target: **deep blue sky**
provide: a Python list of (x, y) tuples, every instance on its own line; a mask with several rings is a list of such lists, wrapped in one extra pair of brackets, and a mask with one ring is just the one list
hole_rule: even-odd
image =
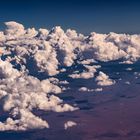
[(64, 29), (71, 28), (76, 30), (79, 32), (86, 34), (90, 33), (92, 31), (103, 33), (114, 32), (136, 33), (140, 33), (140, 1), (132, 0), (0, 0), (0, 29), (3, 29), (3, 22), (8, 21), (16, 21), (21, 23), (25, 25), (25, 27), (33, 27), (38, 28), (42, 27), (50, 29), (54, 26), (59, 25)]

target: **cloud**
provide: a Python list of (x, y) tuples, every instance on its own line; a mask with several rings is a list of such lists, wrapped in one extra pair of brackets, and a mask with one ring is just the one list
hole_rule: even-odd
[(81, 78), (86, 79), (93, 78), (94, 77), (94, 73), (92, 72), (84, 72), (77, 74), (72, 74), (68, 76), (72, 78), (74, 79), (78, 79)]
[(24, 26), (23, 25), (13, 21), (9, 21), (11, 22), (5, 22), (5, 24), (7, 27), (6, 32), (5, 30), (6, 37), (8, 40), (15, 39), (25, 34)]
[[(0, 130), (25, 130), (39, 128), (49, 128), (48, 120), (44, 120), (39, 116), (33, 114), (33, 110), (53, 111), (56, 112), (74, 111), (79, 108), (66, 103), (57, 95), (70, 88), (71, 83), (67, 77), (71, 77), (73, 81), (81, 78), (86, 80), (94, 78), (98, 86), (109, 86), (115, 84), (115, 81), (109, 78), (109, 76), (99, 70), (102, 66), (101, 62), (109, 62), (117, 59), (120, 63), (125, 63), (132, 64), (140, 59), (140, 39), (139, 35), (131, 35), (111, 33), (107, 34), (100, 34), (93, 32), (88, 36), (86, 36), (79, 34), (74, 30), (68, 29), (65, 33), (60, 26), (55, 27), (51, 30), (43, 29), (36, 30), (35, 28), (29, 28), (25, 29), (23, 25), (13, 21), (5, 22), (6, 30), (0, 32), (0, 47), (2, 51), (0, 55), (1, 56), (0, 63), (0, 98), (4, 111), (9, 113), (9, 116), (7, 117), (5, 122), (0, 122)], [(102, 91), (102, 88), (89, 89), (84, 85), (78, 91)], [(70, 121), (65, 124), (65, 129), (76, 124)]]
[(75, 73), (68, 76), (74, 79), (78, 79), (80, 78), (87, 79), (95, 77), (94, 76), (95, 71), (96, 73), (96, 69), (100, 68), (100, 66), (95, 66), (83, 65), (86, 69), (86, 70), (82, 72), (77, 74), (78, 73)]
[[(2, 123), (1, 121), (0, 126), (0, 130), (24, 130), (38, 128), (48, 128), (49, 126), (50, 125), (46, 122), (48, 121), (43, 120), (37, 116), (32, 113), (32, 109), (40, 109), (46, 111), (53, 111), (58, 112), (73, 111), (77, 109), (68, 104), (64, 104), (62, 100), (58, 97), (54, 95), (52, 95), (48, 96), (49, 93), (53, 93), (56, 94), (61, 93), (61, 88), (54, 84), (49, 81), (49, 79), (43, 80), (41, 81), (34, 77), (26, 75), (21, 75), (23, 74), (19, 71), (13, 68), (11, 64), (9, 62), (0, 60), (0, 73), (1, 77), (0, 84), (0, 97), (3, 102), (4, 102), (3, 107), (4, 111), (9, 112), (9, 110), (12, 117), (13, 118), (7, 118), (7, 120), (6, 121)], [(14, 119), (17, 118), (18, 116), (18, 119)]]
[(78, 89), (79, 91), (84, 92), (93, 92), (95, 90), (93, 89), (89, 89), (86, 87), (82, 87)]
[(104, 89), (100, 88), (90, 89), (86, 87), (82, 87), (78, 89), (80, 92), (87, 92), (85, 93), (90, 92), (100, 92)]
[(64, 125), (64, 129), (68, 129), (68, 128), (78, 125), (73, 121), (67, 121)]
[(97, 76), (95, 80), (97, 83), (97, 85), (104, 86), (109, 86), (115, 84), (115, 81), (108, 78), (110, 77), (108, 76), (104, 73), (100, 71), (98, 76)]

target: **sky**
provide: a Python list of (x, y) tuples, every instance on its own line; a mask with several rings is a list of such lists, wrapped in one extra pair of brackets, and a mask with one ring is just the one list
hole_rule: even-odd
[(88, 34), (92, 31), (102, 33), (114, 32), (119, 33), (128, 33), (132, 34), (136, 33), (140, 33), (140, 1), (132, 0), (0, 0), (0, 29), (3, 30), (4, 28), (4, 22), (9, 21), (15, 21), (23, 24), (26, 28), (30, 27), (41, 28), (45, 28), (50, 29), (55, 26), (61, 26), (65, 30), (69, 28), (74, 29), (79, 33)]

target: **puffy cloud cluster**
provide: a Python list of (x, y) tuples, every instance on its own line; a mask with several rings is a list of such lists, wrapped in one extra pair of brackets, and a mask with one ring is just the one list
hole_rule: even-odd
[(115, 84), (115, 81), (108, 78), (110, 77), (104, 73), (100, 71), (98, 76), (97, 76), (95, 80), (97, 83), (97, 85), (104, 86), (109, 86)]
[(74, 79), (82, 78), (85, 79), (93, 78), (94, 77), (94, 73), (90, 72), (84, 72), (77, 74), (72, 74), (68, 76)]
[[(83, 79), (96, 78), (97, 85), (103, 86), (107, 86), (111, 85), (116, 82), (112, 80), (104, 73), (100, 71), (98, 76), (96, 76), (101, 66), (97, 62), (106, 62), (114, 60), (120, 60), (119, 63), (127, 63), (132, 64), (140, 58), (140, 35), (131, 35), (111, 33), (107, 34), (98, 34), (93, 32), (89, 36), (85, 36), (74, 31), (69, 29), (65, 32), (59, 26), (55, 27), (51, 30), (43, 29), (42, 28), (37, 31), (35, 28), (31, 28), (25, 29), (23, 25), (16, 22), (12, 21), (5, 23), (6, 27), (6, 31), (0, 31), (0, 98), (3, 108), (3, 110), (9, 113), (9, 115), (5, 122), (0, 122), (0, 130), (25, 130), (35, 128), (48, 128), (49, 126), (46, 120), (42, 120), (39, 116), (33, 114), (33, 109), (39, 109), (45, 111), (53, 111), (57, 112), (72, 111), (76, 110), (77, 108), (65, 103), (56, 95), (63, 92), (63, 90), (67, 90), (70, 83), (65, 78), (60, 80), (58, 75), (63, 73), (74, 79), (84, 78)], [(81, 91), (88, 91), (92, 92), (97, 91), (101, 91), (103, 88), (91, 89), (87, 89), (86, 86), (79, 89)], [(69, 68), (75, 66), (82, 66), (82, 70), (77, 69), (69, 73)], [(69, 122), (65, 124), (65, 130), (70, 126), (72, 126), (76, 123)], [(64, 86), (67, 85), (67, 88)]]
[[(135, 35), (117, 34), (113, 33), (107, 34), (98, 34), (94, 32), (89, 35), (90, 36), (85, 36), (81, 34), (77, 34), (76, 31), (68, 29), (66, 33), (58, 26), (49, 31), (46, 29), (42, 29), (42, 28), (37, 31), (33, 28), (24, 29), (24, 26), (18, 23), (12, 21), (10, 22), (6, 22), (7, 29), (3, 32), (0, 32), (0, 45), (4, 50), (3, 54), (9, 54), (4, 56), (10, 61), (16, 61), (16, 63), (25, 64), (23, 65), (27, 66), (31, 58), (33, 64), (39, 72), (45, 73), (51, 76), (58, 74), (62, 67), (63, 66), (70, 66), (74, 64), (75, 60), (80, 59), (81, 61), (80, 63), (84, 65), (85, 64), (95, 63), (95, 60), (100, 61), (108, 61), (122, 59), (122, 63), (132, 63), (138, 59), (140, 55), (140, 49), (139, 45), (140, 39), (139, 35)], [(12, 56), (12, 58), (8, 57)]]
[(100, 68), (100, 66), (93, 66), (85, 65), (83, 66), (87, 69), (86, 70), (80, 73), (75, 73), (68, 76), (74, 79), (78, 79), (81, 78), (86, 79), (93, 78), (94, 77), (94, 73), (95, 73), (97, 68)]
[[(62, 112), (67, 111), (73, 111), (77, 109), (68, 104), (64, 104), (62, 100), (56, 96), (55, 95), (56, 94), (61, 93), (61, 88), (54, 84), (49, 79), (43, 80), (41, 81), (36, 78), (31, 76), (25, 75), (12, 67), (12, 66), (9, 62), (0, 60), (0, 73), (1, 77), (0, 82), (0, 98), (3, 102), (3, 110), (9, 112), (11, 115), (11, 117), (8, 117), (4, 123), (0, 122), (0, 130), (24, 130), (36, 128), (48, 128), (49, 124), (44, 120), (33, 114), (32, 111), (34, 109), (38, 109), (46, 111)], [(54, 95), (48, 95), (50, 94), (48, 93), (54, 93)]]

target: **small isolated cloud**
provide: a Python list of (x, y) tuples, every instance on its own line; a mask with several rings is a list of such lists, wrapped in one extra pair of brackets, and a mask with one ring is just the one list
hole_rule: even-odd
[(132, 84), (128, 81), (126, 81), (125, 84), (129, 85)]
[(77, 125), (77, 123), (73, 121), (67, 121), (64, 125), (64, 129), (69, 129), (67, 128), (73, 127)]
[(95, 90), (93, 89), (89, 89), (86, 87), (82, 87), (78, 89), (79, 91), (84, 92), (93, 92)]
[(109, 86), (115, 84), (115, 81), (108, 78), (110, 77), (108, 76), (104, 73), (100, 71), (98, 76), (97, 76), (95, 80), (97, 83), (97, 85), (102, 86)]

